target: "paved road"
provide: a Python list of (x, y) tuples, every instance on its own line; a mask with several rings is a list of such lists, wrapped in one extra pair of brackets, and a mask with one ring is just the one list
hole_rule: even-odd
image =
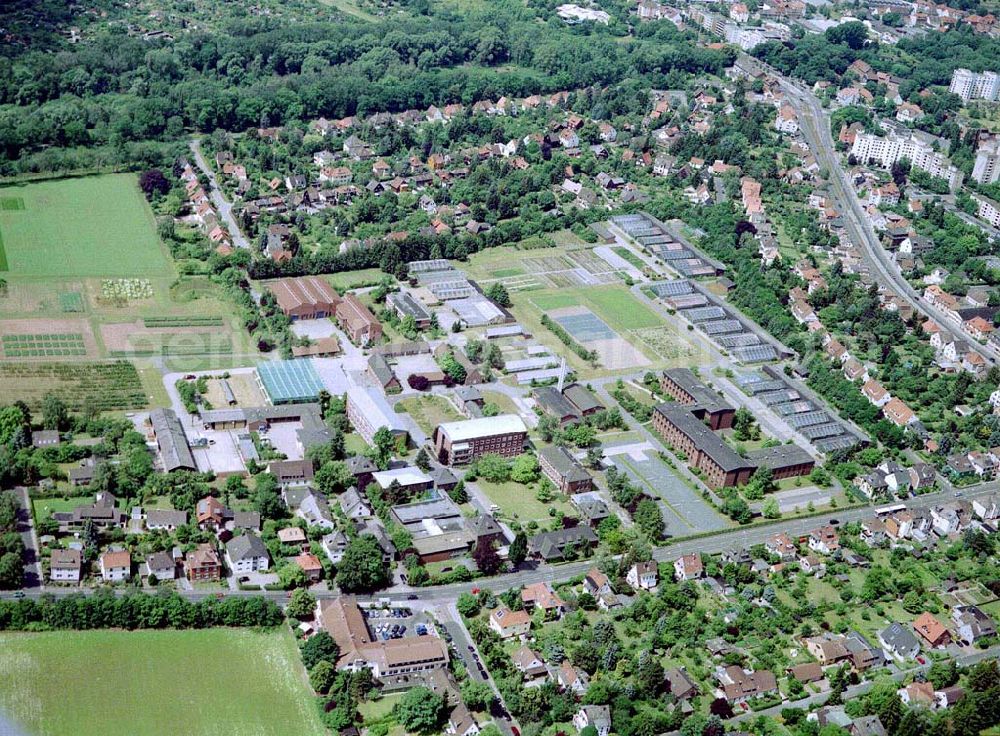
[(210, 187), (209, 195), (221, 219), (226, 224), (234, 245), (241, 248), (250, 249), (251, 245), (242, 232), (232, 212), (232, 204), (225, 198), (213, 172), (203, 155), (201, 148), (201, 140), (194, 137), (190, 142), (190, 147), (196, 164), (201, 171), (208, 179)]
[(40, 589), (43, 582), (43, 578), (39, 552), (40, 548), (34, 524), (31, 504), (28, 489), (24, 487), (18, 487), (15, 491), (15, 496), (19, 507), (17, 514), (17, 528), (25, 548), (24, 563), (24, 589)]
[[(798, 115), (802, 132), (821, 165), (828, 170), (832, 194), (839, 204), (851, 239), (860, 249), (876, 278), (906, 301), (916, 310), (942, 324), (952, 321), (943, 311), (927, 303), (904, 278), (881, 244), (842, 166), (832, 138), (829, 114), (812, 93), (795, 81), (782, 76), (772, 68), (768, 70), (777, 78), (790, 103)], [(996, 357), (992, 351), (973, 341), (970, 346), (991, 364), (996, 362)]]

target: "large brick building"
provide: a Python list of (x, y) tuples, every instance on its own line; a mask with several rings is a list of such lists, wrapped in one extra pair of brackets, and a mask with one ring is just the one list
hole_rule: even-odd
[(486, 454), (494, 454), (503, 457), (514, 457), (522, 453), (528, 430), (518, 415), (508, 414), (440, 424), (434, 431), (434, 444), (439, 460), (447, 465), (466, 464)]
[(275, 297), (280, 310), (293, 321), (304, 319), (320, 319), (333, 316), (341, 298), (328, 282), (318, 276), (307, 276), (305, 277), (285, 278), (269, 283), (268, 287)]
[(382, 336), (382, 325), (365, 305), (352, 294), (347, 294), (336, 307), (336, 316), (338, 324), (355, 344), (363, 345), (373, 343)]
[(675, 368), (663, 371), (660, 382), (662, 390), (680, 403), (689, 407), (691, 412), (699, 419), (707, 419), (709, 427), (713, 430), (731, 428), (736, 409), (726, 403), (718, 394), (706, 385), (688, 368)]
[(689, 407), (673, 403), (667, 403), (656, 406), (653, 413), (653, 427), (667, 443), (687, 456), (689, 466), (702, 472), (707, 485), (716, 488), (746, 484), (756, 468), (755, 464), (741, 457), (692, 412)]

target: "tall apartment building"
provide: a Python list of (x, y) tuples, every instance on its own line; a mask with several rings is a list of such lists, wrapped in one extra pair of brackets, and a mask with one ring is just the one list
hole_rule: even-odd
[(995, 183), (1000, 177), (1000, 138), (991, 138), (981, 142), (977, 150), (972, 175), (973, 180), (982, 184)]
[(527, 435), (527, 428), (519, 416), (512, 414), (439, 424), (434, 433), (434, 444), (439, 460), (447, 465), (466, 464), (486, 454), (494, 454), (503, 457), (514, 457), (522, 453)]
[(986, 71), (978, 73), (962, 68), (954, 70), (949, 88), (950, 92), (958, 95), (964, 100), (981, 99), (996, 101), (1000, 95), (1000, 75), (992, 71)]
[(986, 197), (978, 195), (971, 196), (977, 205), (977, 213), (980, 219), (984, 220), (994, 227), (1000, 227), (1000, 203)]
[(902, 158), (909, 160), (912, 167), (924, 171), (934, 177), (943, 179), (948, 182), (949, 187), (953, 192), (961, 186), (963, 175), (950, 161), (947, 156), (934, 150), (928, 143), (914, 136), (902, 137), (894, 133), (881, 137), (866, 133), (857, 133), (851, 152), (862, 163), (874, 162), (887, 169)]

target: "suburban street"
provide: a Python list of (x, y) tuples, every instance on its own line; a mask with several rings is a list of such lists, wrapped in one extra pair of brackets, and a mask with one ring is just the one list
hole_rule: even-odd
[(212, 170), (205, 159), (201, 149), (201, 140), (193, 137), (190, 142), (190, 147), (196, 164), (199, 169), (208, 179), (210, 188), (209, 195), (222, 220), (226, 225), (234, 245), (241, 248), (250, 249), (251, 245), (244, 235), (232, 213), (233, 209), (232, 204), (225, 198)]
[[(904, 278), (883, 247), (866, 215), (855, 190), (848, 180), (835, 147), (830, 128), (830, 116), (813, 94), (798, 83), (783, 76), (771, 67), (767, 67), (778, 79), (799, 119), (801, 131), (822, 167), (827, 170), (832, 193), (837, 201), (851, 240), (862, 252), (875, 277), (884, 285), (903, 298), (916, 310), (945, 326), (952, 321), (943, 311), (927, 303)], [(992, 351), (975, 341), (969, 341), (970, 347), (991, 364), (996, 362), (996, 357)]]
[[(793, 538), (801, 536), (834, 518), (841, 524), (870, 517), (874, 509), (868, 505), (849, 507), (806, 517), (765, 522), (687, 538), (682, 537), (653, 550), (653, 557), (658, 561), (671, 561), (684, 554), (717, 554), (730, 549), (746, 548), (762, 543), (773, 534), (783, 531)], [(454, 601), (461, 593), (479, 589), (507, 590), (538, 582), (562, 583), (583, 575), (595, 565), (592, 559), (553, 565), (527, 562), (517, 572), (455, 584), (418, 588), (400, 585), (366, 596), (359, 596), (360, 601), (377, 601), (386, 597), (400, 601), (412, 595), (425, 602)], [(223, 596), (264, 597), (283, 604), (291, 594), (284, 591), (214, 591), (178, 591), (184, 598), (194, 601)], [(74, 587), (51, 587), (0, 593), (0, 600), (25, 597), (38, 598), (44, 595), (64, 597), (94, 590)], [(909, 506), (928, 506), (952, 499), (954, 494), (946, 489), (908, 501)], [(993, 495), (1000, 490), (1000, 480), (961, 491), (966, 500)], [(314, 591), (318, 599), (335, 598), (341, 594), (336, 591)], [(131, 589), (118, 587), (113, 589), (116, 595), (125, 595)]]

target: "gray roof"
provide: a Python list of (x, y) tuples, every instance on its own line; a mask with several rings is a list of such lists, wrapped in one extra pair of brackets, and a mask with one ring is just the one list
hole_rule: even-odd
[(579, 418), (579, 412), (573, 404), (556, 389), (552, 387), (543, 387), (535, 390), (535, 398), (541, 408), (547, 413), (561, 420), (568, 417)]
[(255, 511), (235, 511), (233, 514), (233, 524), (236, 529), (246, 529), (259, 530), (261, 525), (261, 518), (259, 513)]
[(753, 463), (741, 457), (703, 423), (692, 414), (689, 406), (685, 406), (674, 403), (665, 403), (656, 406), (655, 410), (668, 419), (678, 430), (684, 434), (704, 453), (726, 472), (754, 467)]
[(146, 520), (147, 526), (181, 526), (187, 523), (188, 515), (187, 511), (182, 511), (158, 509), (148, 510)]
[(167, 472), (179, 469), (197, 470), (197, 466), (194, 459), (181, 423), (173, 410), (160, 408), (152, 411), (149, 416), (154, 433), (163, 458), (164, 467)]
[(897, 622), (895, 622), (880, 632), (879, 636), (885, 644), (894, 650), (901, 652), (911, 651), (919, 649), (919, 643), (916, 637), (908, 628)]
[(813, 458), (806, 450), (794, 444), (784, 444), (776, 446), (758, 449), (748, 453), (749, 459), (760, 466), (775, 469), (814, 462)]
[(598, 538), (594, 531), (588, 526), (580, 526), (572, 528), (540, 533), (529, 538), (529, 548), (532, 552), (540, 555), (546, 559), (557, 559), (561, 557), (565, 547), (572, 543), (597, 544)]
[(434, 468), (428, 473), (433, 480), (435, 487), (457, 484), (458, 479), (452, 471), (444, 466)]
[(710, 413), (733, 409), (730, 405), (721, 398), (717, 393), (702, 382), (690, 369), (684, 368), (666, 369), (663, 374), (677, 384), (692, 397), (698, 406)]
[(395, 376), (388, 362), (384, 356), (379, 353), (373, 353), (370, 357), (368, 363), (372, 372), (379, 381), (383, 388), (391, 383), (395, 380)]
[(348, 457), (345, 461), (348, 469), (352, 474), (357, 475), (364, 473), (371, 473), (376, 472), (377, 468), (371, 459), (363, 455)]
[(581, 384), (574, 383), (567, 386), (563, 389), (563, 394), (580, 412), (585, 413), (596, 410), (601, 410), (605, 408), (598, 398), (591, 391)]
[(156, 570), (171, 569), (175, 568), (175, 563), (172, 557), (166, 552), (161, 551), (152, 554), (147, 557), (146, 563), (147, 567), (151, 572)]
[(425, 307), (414, 299), (410, 294), (403, 292), (394, 292), (387, 295), (386, 299), (387, 303), (405, 316), (412, 316), (416, 320), (420, 321), (430, 319), (430, 314)]
[(231, 560), (235, 561), (254, 558), (268, 557), (267, 549), (262, 540), (255, 535), (244, 535), (233, 538), (226, 544), (227, 553)]
[(539, 451), (539, 455), (546, 463), (551, 464), (562, 478), (571, 483), (587, 480), (592, 477), (564, 447), (552, 445)]

